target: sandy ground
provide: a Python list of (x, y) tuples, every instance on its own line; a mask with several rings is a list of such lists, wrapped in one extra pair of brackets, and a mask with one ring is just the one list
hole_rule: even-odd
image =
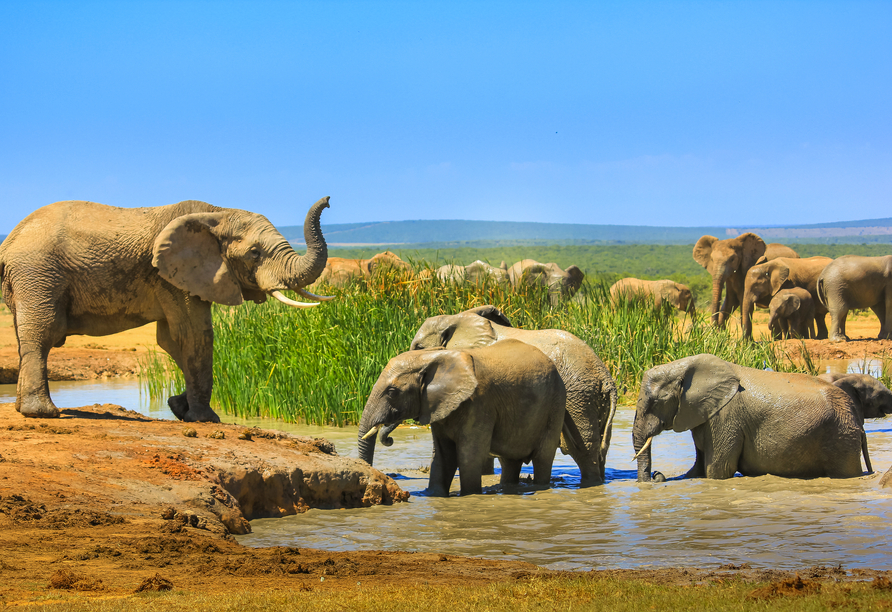
[[(180, 590), (211, 593), (289, 588), (299, 590), (357, 588), (356, 584), (393, 586), (427, 584), (472, 585), (556, 574), (526, 563), (467, 558), (450, 555), (372, 551), (335, 552), (290, 548), (251, 549), (238, 545), (230, 534), (246, 528), (245, 519), (290, 514), (312, 507), (358, 506), (398, 501), (405, 495), (393, 481), (374, 469), (338, 455), (327, 441), (295, 438), (269, 432), (248, 432), (236, 425), (188, 424), (153, 420), (110, 404), (68, 409), (59, 420), (26, 420), (9, 404), (0, 404), (0, 604), (15, 605), (43, 598), (60, 588), (92, 592), (103, 597), (131, 594), (145, 580), (167, 580)], [(66, 380), (134, 375), (139, 355), (155, 347), (153, 325), (101, 338), (75, 337), (50, 354), (52, 378)], [(696, 584), (708, 580), (783, 581), (790, 573), (729, 566), (718, 569), (609, 570), (589, 574), (665, 584)], [(808, 348), (822, 358), (883, 356), (892, 343), (866, 339), (877, 334), (879, 323), (865, 315), (849, 321), (849, 334), (856, 340), (842, 345), (807, 340)], [(8, 309), (0, 310), (0, 372), (14, 380), (18, 360), (15, 337)], [(829, 581), (888, 576), (888, 572), (854, 571), (818, 567), (801, 569), (800, 576)], [(764, 317), (757, 315), (756, 338), (764, 328)]]

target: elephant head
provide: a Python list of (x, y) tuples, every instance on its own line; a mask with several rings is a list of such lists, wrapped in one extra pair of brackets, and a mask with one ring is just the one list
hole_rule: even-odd
[[(699, 239), (694, 248), (693, 253), (694, 260), (707, 270), (712, 277), (711, 313), (717, 325), (723, 325), (727, 316), (739, 305), (744, 288), (744, 277), (747, 272), (766, 251), (766, 245), (760, 237), (752, 233), (746, 233), (734, 238), (722, 240), (712, 236), (704, 236)], [(720, 312), (722, 293), (727, 288), (726, 307)]]
[(410, 350), (444, 347), (451, 343), (464, 348), (476, 348), (492, 344), (499, 339), (491, 324), (503, 325), (511, 328), (511, 322), (499, 309), (494, 306), (487, 305), (467, 310), (461, 313), (450, 315), (442, 315), (430, 317), (424, 321), (412, 341)]
[(695, 306), (693, 297), (689, 288), (685, 285), (672, 281), (661, 283), (658, 289), (659, 296), (662, 301), (667, 301), (679, 310), (690, 313), (692, 316), (695, 312)]
[(516, 288), (523, 284), (545, 286), (548, 290), (550, 300), (554, 305), (563, 299), (569, 299), (579, 290), (585, 277), (584, 272), (573, 264), (563, 271), (556, 263), (542, 263), (532, 260), (522, 260), (513, 265), (508, 271), (509, 279)]
[(702, 354), (679, 360), (647, 370), (643, 378), (637, 404), (633, 428), (633, 443), (638, 463), (638, 481), (650, 481), (652, 464), (650, 446), (653, 437), (667, 429), (679, 432), (690, 430), (708, 421), (727, 405), (738, 392), (739, 379), (728, 363), (712, 355)]
[(460, 405), (471, 397), (477, 388), (477, 380), (472, 357), (465, 352), (440, 349), (404, 352), (389, 361), (374, 386), (366, 404), (359, 424), (358, 443), (360, 459), (373, 465), (376, 435), (381, 431), (382, 439), (400, 423), (408, 419), (412, 419), (422, 424), (436, 423), (452, 414)]
[(329, 197), (325, 197), (312, 206), (307, 214), (304, 226), (307, 253), (299, 256), (286, 240), (263, 215), (235, 209), (221, 209), (217, 211), (187, 214), (171, 220), (155, 238), (153, 250), (153, 263), (161, 277), (176, 287), (206, 301), (238, 306), (246, 298), (262, 304), (269, 294), (291, 307), (310, 307), (318, 304), (293, 301), (282, 294), (282, 290), (291, 290), (304, 297), (316, 300), (332, 299), (307, 292), (304, 288), (315, 281), (324, 268), (327, 258), (327, 247), (320, 228), (320, 216), (323, 209), (328, 208)]
[(852, 399), (859, 414), (864, 419), (882, 418), (892, 413), (892, 392), (881, 382), (868, 374), (852, 373), (841, 374), (833, 373), (826, 373), (817, 377), (831, 383), (844, 390)]
[(375, 255), (370, 260), (363, 260), (366, 276), (371, 277), (388, 269), (407, 271), (411, 271), (411, 265), (389, 250)]

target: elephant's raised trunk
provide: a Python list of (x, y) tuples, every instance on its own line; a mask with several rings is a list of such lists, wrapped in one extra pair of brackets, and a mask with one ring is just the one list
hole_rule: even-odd
[(285, 274), (289, 288), (303, 294), (303, 288), (315, 282), (325, 268), (327, 261), (327, 246), (321, 230), (320, 219), (322, 210), (329, 207), (329, 197), (324, 197), (314, 204), (307, 213), (304, 226), (304, 235), (308, 251), (302, 256), (295, 254), (288, 263)]

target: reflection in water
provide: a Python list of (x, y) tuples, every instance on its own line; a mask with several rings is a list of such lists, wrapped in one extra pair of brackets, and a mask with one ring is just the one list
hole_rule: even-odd
[[(403, 427), (394, 432), (394, 446), (376, 448), (375, 466), (395, 476), (401, 487), (414, 493), (409, 503), (350, 510), (312, 510), (299, 516), (251, 521), (255, 533), (237, 538), (249, 546), (290, 545), (334, 550), (369, 549), (432, 551), (527, 561), (554, 569), (633, 567), (710, 566), (731, 562), (791, 569), (816, 564), (892, 569), (892, 559), (887, 554), (892, 536), (892, 490), (877, 490), (878, 475), (846, 480), (790, 480), (773, 477), (735, 478), (725, 481), (694, 480), (638, 485), (631, 441), (632, 409), (618, 410), (607, 468), (607, 485), (578, 490), (579, 471), (571, 459), (558, 453), (553, 472), (554, 488), (544, 491), (525, 485), (501, 491), (497, 476), (485, 477), (485, 495), (443, 499), (424, 496), (427, 478), (419, 469), (430, 465), (431, 443), (428, 429)], [(66, 407), (112, 402), (157, 418), (172, 418), (164, 402), (153, 404), (139, 394), (136, 381), (127, 379), (50, 384), (55, 402)], [(667, 432), (653, 439), (654, 468), (671, 477), (683, 474), (695, 460), (691, 435)], [(306, 427), (259, 419), (239, 419), (221, 414), (224, 421), (289, 431), (296, 434), (325, 437), (333, 441), (341, 454), (356, 457), (357, 428)], [(892, 464), (892, 417), (866, 423), (872, 462), (881, 474)], [(15, 385), (0, 385), (0, 402), (14, 401)]]

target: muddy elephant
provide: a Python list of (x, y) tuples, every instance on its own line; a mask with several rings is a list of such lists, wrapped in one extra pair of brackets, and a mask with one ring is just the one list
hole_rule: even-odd
[(833, 260), (827, 257), (817, 256), (808, 258), (777, 258), (752, 267), (746, 274), (743, 295), (743, 305), (741, 309), (741, 324), (744, 338), (752, 339), (752, 317), (755, 305), (769, 309), (771, 300), (781, 289), (802, 288), (810, 293), (814, 307), (817, 339), (827, 338), (827, 329), (825, 319), (827, 309), (818, 301), (817, 292), (818, 277), (827, 265)]
[(390, 251), (385, 251), (374, 256), (370, 259), (355, 259), (335, 257), (328, 258), (324, 269), (318, 279), (318, 283), (324, 283), (336, 287), (342, 287), (359, 278), (370, 279), (376, 274), (386, 269), (400, 270), (406, 272), (412, 272), (411, 265)]
[(633, 443), (638, 463), (638, 481), (651, 481), (651, 439), (668, 428), (678, 432), (691, 431), (696, 451), (696, 461), (685, 477), (729, 478), (738, 472), (745, 476), (773, 475), (792, 478), (853, 477), (863, 475), (860, 461), (863, 431), (850, 396), (836, 386), (808, 375), (780, 373), (738, 366), (707, 353), (652, 368), (643, 377), (633, 425)]
[(553, 363), (537, 348), (510, 338), (486, 347), (462, 350), (432, 349), (409, 351), (391, 359), (375, 383), (365, 407), (359, 425), (359, 453), (361, 458), (372, 464), (375, 436), (380, 429), (410, 419), (430, 425), (434, 451), (430, 472), (428, 494), (435, 496), (448, 496), (451, 483), (458, 468), (461, 495), (482, 493), (481, 477), (484, 465), (491, 456), (498, 457), (502, 467), (501, 484), (518, 484), (522, 463), (533, 461), (535, 485), (549, 485), (554, 457), (560, 441), (566, 393), (563, 382)]
[(814, 302), (811, 295), (806, 289), (799, 287), (788, 289), (782, 289), (772, 298), (769, 304), (769, 316), (768, 327), (775, 339), (802, 338), (815, 338), (815, 311)]
[(456, 314), (430, 317), (421, 325), (411, 344), (411, 350), (439, 347), (463, 349), (490, 345), (504, 339), (516, 339), (539, 349), (554, 362), (565, 384), (567, 399), (561, 446), (563, 452), (570, 455), (579, 466), (582, 483), (587, 485), (602, 482), (605, 474), (605, 464), (611, 438), (613, 418), (617, 408), (617, 387), (607, 368), (590, 347), (579, 338), (563, 330), (526, 330), (513, 328), (507, 316), (494, 306), (488, 305), (475, 308)]
[(845, 331), (847, 314), (852, 309), (870, 308), (877, 315), (881, 326), (877, 339), (892, 339), (892, 255), (873, 257), (847, 255), (835, 259), (824, 268), (817, 281), (817, 297), (821, 305), (829, 311), (831, 318), (829, 337), (832, 342), (848, 341)]
[(508, 283), (508, 268), (503, 260), (499, 267), (495, 267), (484, 261), (478, 260), (466, 266), (447, 264), (437, 269), (436, 275), (441, 282), (452, 282), (457, 283), (468, 282), (474, 284), (483, 284), (489, 282), (501, 283)]
[(529, 259), (525, 259), (517, 262), (508, 269), (508, 276), (511, 284), (516, 288), (526, 285), (539, 286), (548, 288), (549, 299), (552, 305), (556, 305), (563, 300), (571, 298), (580, 288), (584, 279), (585, 275), (577, 266), (573, 265), (564, 270), (554, 263), (542, 263)]
[(220, 208), (197, 200), (153, 208), (117, 208), (90, 202), (64, 201), (41, 208), (22, 221), (0, 246), (0, 275), (6, 302), (12, 313), (19, 344), (20, 367), (15, 408), (26, 417), (58, 417), (59, 411), (50, 398), (47, 380), (47, 357), (51, 348), (63, 346), (67, 335), (109, 335), (157, 321), (157, 341), (183, 371), (187, 391), (167, 400), (177, 418), (187, 421), (220, 421), (210, 406), (212, 386), (213, 337), (211, 303), (237, 305), (248, 299), (262, 304), (269, 295), (291, 306), (316, 306), (287, 298), (281, 292), (289, 289), (308, 299), (326, 299), (303, 289), (317, 279), (325, 264), (327, 249), (319, 224), (320, 213), (329, 206), (327, 196), (309, 208), (304, 229), (308, 253), (299, 256), (266, 218), (243, 210)]
[[(767, 261), (780, 257), (797, 258), (795, 251), (781, 244), (774, 243), (766, 245), (760, 237), (753, 233), (746, 233), (736, 237), (723, 240), (708, 235), (700, 238), (693, 249), (693, 259), (708, 271), (713, 278), (710, 311), (716, 325), (723, 327), (731, 313), (742, 303), (746, 273), (763, 255)], [(722, 303), (723, 290), (726, 297)]]
[(611, 298), (615, 301), (632, 297), (637, 295), (653, 300), (655, 306), (659, 309), (664, 301), (670, 303), (678, 310), (694, 314), (695, 310), (694, 300), (690, 289), (685, 285), (668, 279), (660, 280), (643, 280), (635, 278), (624, 278), (613, 284), (609, 290)]

